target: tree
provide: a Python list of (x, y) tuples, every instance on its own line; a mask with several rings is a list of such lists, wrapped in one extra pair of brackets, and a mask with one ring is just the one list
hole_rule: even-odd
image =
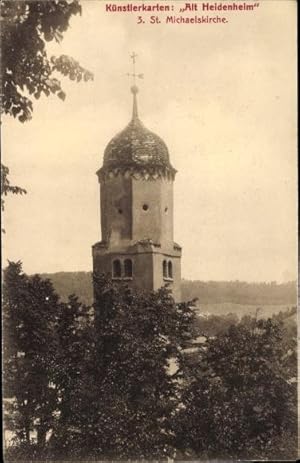
[[(72, 435), (76, 419), (74, 415), (74, 411), (76, 407), (76, 403), (81, 400), (82, 395), (91, 388), (91, 380), (93, 369), (91, 362), (94, 358), (93, 354), (95, 342), (90, 307), (81, 304), (76, 296), (70, 295), (67, 303), (60, 304), (60, 308), (56, 322), (55, 328), (56, 336), (56, 349), (51, 377), (51, 381), (55, 386), (57, 397), (56, 418), (53, 425), (51, 437), (49, 441), (48, 450), (50, 456), (59, 458), (65, 456), (66, 452), (72, 452)], [(83, 427), (82, 432), (84, 432), (84, 423), (82, 423)]]
[[(60, 42), (69, 26), (71, 17), (81, 13), (81, 7), (78, 0), (50, 0), (46, 1), (16, 0), (5, 0), (0, 3), (1, 13), (1, 26), (0, 30), (1, 50), (1, 85), (2, 97), (1, 112), (17, 118), (21, 123), (31, 119), (33, 110), (33, 102), (32, 97), (39, 99), (42, 94), (48, 96), (52, 93), (64, 100), (66, 96), (58, 76), (60, 74), (78, 82), (82, 80), (87, 81), (93, 78), (92, 73), (85, 69), (73, 58), (65, 55), (54, 57), (49, 57), (47, 52), (46, 43), (53, 40)], [(11, 193), (26, 193), (23, 188), (10, 186), (8, 179), (9, 168), (1, 164), (1, 179), (2, 185), (1, 196)], [(4, 208), (4, 200), (1, 207)]]
[(186, 373), (186, 381), (182, 396), (182, 407), (178, 414), (177, 429), (178, 446), (184, 454), (201, 455), (205, 454), (209, 457), (248, 458), (246, 459), (267, 458), (294, 457), (296, 452), (296, 380), (295, 369), (296, 361), (295, 352), (296, 346), (295, 341), (286, 349), (282, 324), (272, 320), (258, 320), (252, 319), (252, 323), (245, 325), (241, 323), (230, 328), (227, 332), (207, 340), (200, 355), (193, 361)]
[(197, 332), (199, 336), (203, 335), (209, 337), (223, 333), (227, 331), (231, 325), (237, 324), (239, 320), (237, 315), (232, 313), (228, 313), (221, 315), (217, 315), (211, 314), (206, 317), (198, 317), (195, 321), (195, 327)]
[(89, 80), (93, 77), (91, 73), (85, 69), (74, 59), (65, 55), (49, 58), (46, 47), (46, 42), (53, 40), (59, 42), (63, 39), (63, 35), (69, 26), (70, 18), (74, 15), (81, 14), (81, 7), (78, 0), (22, 1), (16, 1), (4, 0), (1, 5), (2, 74), (1, 72), (3, 95), (2, 112), (17, 117), (22, 122), (31, 118), (33, 107), (31, 95), (38, 99), (42, 94), (49, 96), (51, 92), (64, 100), (65, 94), (62, 89), (61, 83), (56, 76), (57, 72), (73, 80)]
[(14, 263), (10, 262), (4, 273), (3, 298), (4, 364), (4, 396), (8, 405), (6, 411), (6, 429), (12, 430), (15, 435), (15, 444), (9, 451), (10, 457), (19, 459), (38, 457), (43, 458), (49, 455), (59, 455), (64, 452), (68, 442), (67, 434), (73, 421), (71, 401), (76, 402), (76, 395), (81, 386), (82, 381), (86, 380), (85, 386), (89, 388), (89, 378), (85, 373), (86, 365), (85, 360), (91, 358), (94, 342), (91, 327), (90, 308), (82, 305), (74, 295), (69, 296), (68, 302), (61, 303), (53, 289), (51, 281), (36, 276), (28, 276), (22, 272), (21, 262)]
[(56, 348), (55, 343), (55, 321), (58, 309), (58, 299), (49, 280), (42, 280), (37, 276), (29, 277), (22, 272), (21, 262), (14, 263), (10, 262), (4, 273), (3, 298), (4, 368), (4, 397), (12, 399), (9, 408), (8, 426), (13, 430), (16, 436), (16, 442), (20, 445), (31, 446), (31, 431), (37, 431), (37, 446), (43, 448), (46, 443), (46, 434), (53, 426), (53, 414), (56, 408), (56, 392), (51, 383), (51, 369)]
[[(4, 396), (10, 399), (8, 422), (16, 434), (16, 444), (9, 454), (13, 459), (36, 458), (60, 459), (64, 458), (141, 459), (159, 459), (169, 456), (212, 458), (219, 457), (255, 459), (293, 457), (292, 451), (296, 448), (296, 332), (284, 324), (294, 312), (287, 312), (268, 320), (248, 318), (224, 330), (217, 329), (213, 336), (206, 335), (206, 341), (194, 342), (199, 329), (195, 322), (195, 314), (191, 303), (176, 304), (167, 288), (149, 293), (138, 292), (125, 286), (115, 284), (103, 275), (94, 275), (95, 301), (93, 309), (85, 306), (73, 295), (64, 303), (60, 302), (50, 282), (37, 276), (26, 276), (19, 263), (10, 263), (4, 274), (4, 298), (3, 311), (4, 337)], [(36, 432), (36, 443), (31, 440), (32, 430)]]
[[(1, 207), (2, 213), (4, 210), (4, 205), (5, 201), (4, 200), (4, 196), (6, 196), (10, 193), (17, 194), (25, 194), (27, 193), (25, 189), (20, 187), (11, 185), (9, 179), (8, 180), (9, 171), (8, 167), (7, 167), (2, 164), (1, 165)], [(2, 231), (4, 231), (3, 228)]]
[(171, 455), (174, 448), (174, 437), (171, 430), (171, 424), (177, 401), (177, 385), (169, 371), (170, 358), (176, 364), (181, 354), (181, 346), (190, 337), (189, 328), (193, 318), (193, 312), (188, 304), (176, 305), (168, 290), (162, 289), (153, 293), (139, 293), (124, 287), (115, 287), (110, 280), (102, 276), (95, 276), (96, 292), (94, 342), (89, 344), (90, 350), (85, 356), (84, 366), (80, 371), (81, 381), (72, 381), (75, 400), (71, 400), (69, 414), (72, 418), (65, 430), (67, 455), (75, 457), (100, 456), (107, 458), (151, 458)]

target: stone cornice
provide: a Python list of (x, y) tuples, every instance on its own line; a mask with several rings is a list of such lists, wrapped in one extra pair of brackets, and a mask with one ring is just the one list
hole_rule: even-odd
[(145, 164), (140, 166), (127, 164), (129, 165), (117, 166), (104, 166), (96, 172), (100, 183), (110, 178), (113, 178), (119, 176), (123, 176), (126, 178), (130, 178), (153, 181), (163, 178), (167, 178), (169, 180), (174, 180), (177, 172), (175, 168), (167, 166), (163, 166), (149, 165)]

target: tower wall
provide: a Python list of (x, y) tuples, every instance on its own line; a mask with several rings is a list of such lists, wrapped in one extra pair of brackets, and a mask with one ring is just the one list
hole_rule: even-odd
[(119, 173), (116, 177), (112, 172), (112, 175), (102, 180), (100, 189), (101, 211), (101, 220), (102, 240), (110, 243), (112, 247), (118, 247), (123, 240), (130, 240), (132, 235), (132, 185), (131, 178), (127, 178), (123, 175)]
[[(126, 172), (117, 172), (111, 171), (99, 177), (100, 189), (102, 242), (93, 245), (93, 263), (94, 271), (107, 274), (112, 277), (115, 282), (122, 281), (137, 289), (149, 291), (158, 289), (167, 284), (171, 290), (176, 301), (180, 301), (181, 271), (180, 264), (181, 248), (173, 242), (173, 177), (160, 175), (155, 178), (146, 173), (142, 174), (135, 172), (129, 176)], [(131, 259), (133, 271), (131, 278), (125, 275), (124, 265), (125, 259)], [(113, 275), (113, 263), (116, 259), (120, 261), (122, 272), (120, 277)], [(163, 270), (164, 262), (172, 268), (171, 275)]]
[(150, 291), (154, 289), (153, 272), (153, 256), (151, 252), (141, 252), (140, 250), (134, 249), (123, 250), (123, 252), (113, 252), (109, 250), (98, 250), (93, 247), (93, 268), (95, 272), (104, 273), (111, 277), (113, 277), (112, 272), (112, 264), (115, 259), (121, 260), (122, 270), (124, 269), (124, 263), (125, 259), (131, 259), (133, 266), (133, 273), (131, 278), (126, 278), (122, 276), (121, 278), (113, 278), (114, 282), (122, 282), (137, 289), (142, 290)]
[[(153, 255), (153, 289), (156, 290), (160, 288), (166, 284), (172, 291), (173, 296), (176, 301), (179, 302), (181, 301), (181, 265), (180, 261), (181, 257), (181, 253), (174, 251), (171, 253), (158, 253)], [(163, 272), (163, 261), (170, 262), (172, 263), (172, 278), (168, 277), (164, 277)]]
[(146, 239), (150, 239), (154, 242), (163, 244), (167, 243), (169, 244), (173, 242), (173, 181), (166, 178), (149, 179), (142, 178), (138, 179), (134, 178), (132, 180), (132, 240)]
[[(122, 249), (122, 251), (114, 251), (109, 247), (97, 244), (93, 246), (93, 267), (96, 272), (108, 274), (116, 282), (122, 282), (137, 289), (149, 291), (158, 289), (166, 285), (172, 290), (174, 299), (178, 302), (181, 300), (181, 267), (180, 263), (181, 255), (181, 249), (173, 245), (173, 249), (164, 249), (159, 245), (154, 245), (146, 242), (139, 244), (135, 244)], [(113, 260), (120, 260), (122, 271), (121, 277), (114, 277), (112, 272)], [(132, 277), (126, 277), (124, 274), (124, 263), (126, 259), (131, 259), (133, 270)], [(172, 267), (172, 275), (164, 275), (163, 266), (164, 260), (167, 264), (171, 263)]]

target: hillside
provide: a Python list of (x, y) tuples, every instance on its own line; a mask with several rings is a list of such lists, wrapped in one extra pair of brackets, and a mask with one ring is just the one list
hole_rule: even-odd
[[(280, 284), (274, 282), (268, 283), (250, 283), (238, 281), (196, 281), (182, 280), (182, 296), (183, 300), (190, 300), (198, 297), (198, 305), (217, 304), (225, 304), (229, 303), (243, 305), (276, 305), (289, 306), (296, 305), (297, 301), (297, 297), (296, 282), (291, 282)], [(67, 299), (68, 295), (73, 294), (77, 295), (81, 301), (87, 304), (92, 304), (93, 298), (93, 293), (91, 272), (60, 272), (56, 273), (47, 273), (41, 274), (41, 277), (50, 279), (53, 283), (54, 287), (63, 300)]]
[(233, 303), (237, 304), (260, 305), (282, 305), (286, 304), (295, 305), (297, 302), (297, 286), (295, 281), (286, 283), (278, 284), (274, 282), (267, 283), (263, 282), (259, 283), (251, 283), (240, 281), (194, 281), (182, 280), (182, 294), (183, 300), (194, 298), (198, 298), (201, 304)]

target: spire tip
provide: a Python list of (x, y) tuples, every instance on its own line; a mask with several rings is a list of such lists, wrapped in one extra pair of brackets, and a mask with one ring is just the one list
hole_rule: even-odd
[(139, 90), (137, 86), (136, 85), (132, 85), (134, 86), (131, 86), (131, 93), (135, 95), (137, 94)]

